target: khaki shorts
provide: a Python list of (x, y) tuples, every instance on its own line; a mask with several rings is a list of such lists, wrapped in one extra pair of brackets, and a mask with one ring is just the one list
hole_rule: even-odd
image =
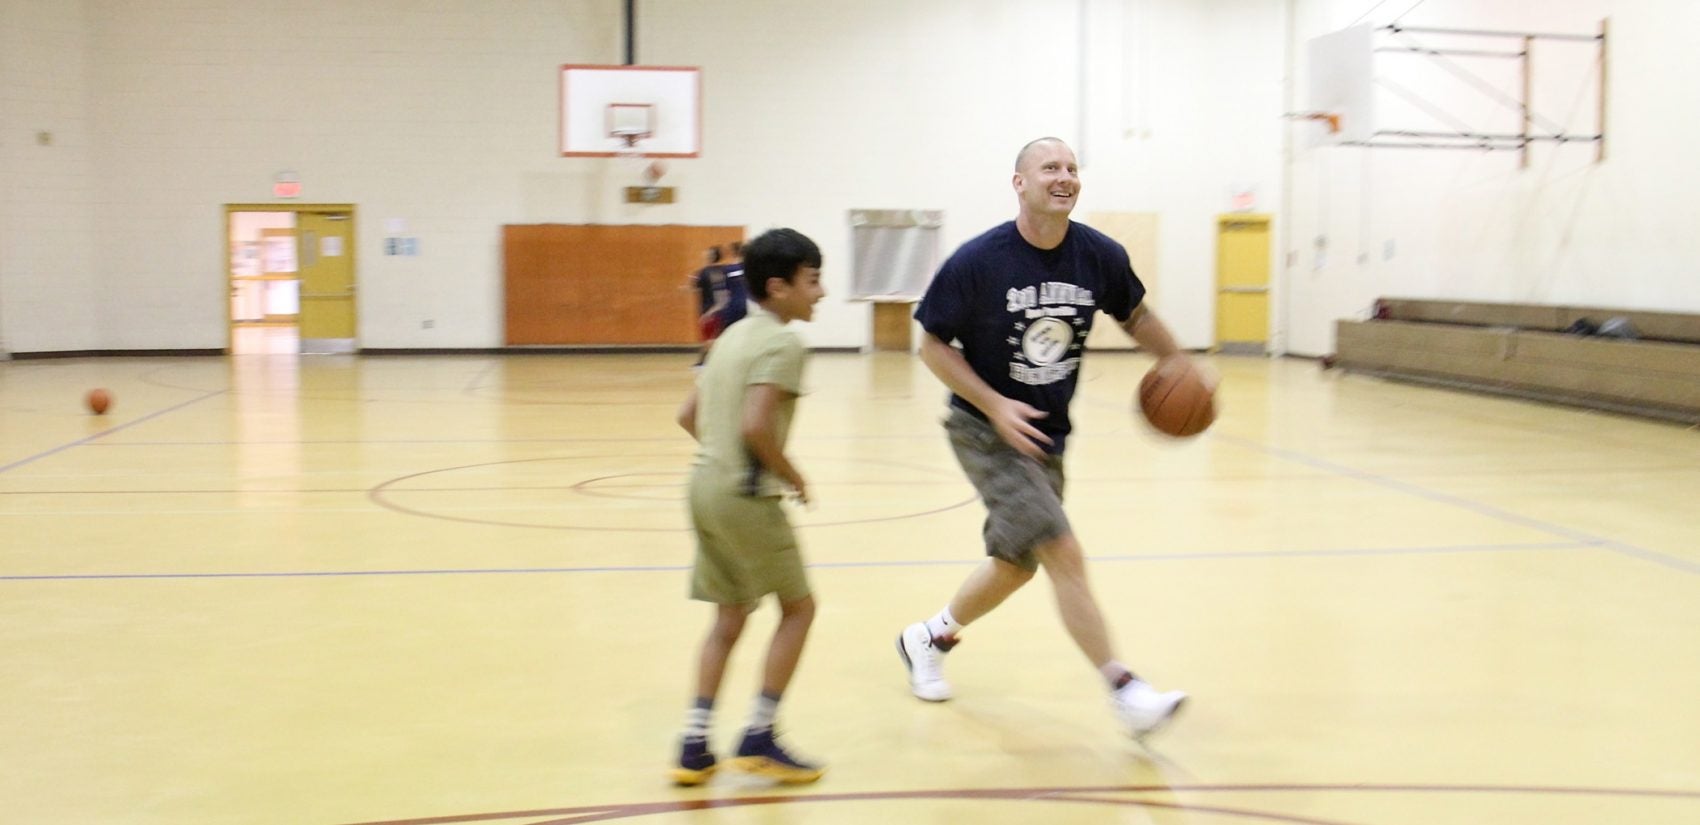
[(795, 535), (777, 496), (746, 496), (737, 492), (735, 486), (722, 484), (700, 467), (693, 470), (689, 488), (689, 508), (698, 543), (690, 590), (690, 598), (717, 604), (753, 606), (769, 593), (776, 594), (781, 601), (794, 601), (809, 596), (811, 592)]
[(1041, 462), (1023, 455), (1003, 441), (989, 423), (953, 406), (944, 424), (959, 462), (989, 512), (982, 531), (987, 555), (1012, 563), (1032, 573), (1039, 566), (1033, 550), (1039, 545), (1073, 531), (1062, 506), (1064, 475), (1061, 457), (1047, 454)]

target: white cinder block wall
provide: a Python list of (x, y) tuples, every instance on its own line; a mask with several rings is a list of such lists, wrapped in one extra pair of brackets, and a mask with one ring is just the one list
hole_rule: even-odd
[(92, 62), (89, 21), (84, 3), (6, 1), (0, 4), (0, 351), (56, 351), (104, 348), (103, 293), (109, 281), (96, 265), (94, 205), (100, 189), (93, 165), (94, 141), (88, 107)]
[[(946, 245), (953, 246), (1014, 213), (1008, 182), (1014, 153), (1026, 139), (1052, 133), (1080, 144), (1088, 168), (1082, 209), (1163, 211), (1166, 311), (1189, 345), (1210, 343), (1211, 216), (1225, 204), (1228, 179), (1257, 179), (1272, 203), (1279, 177), (1278, 110), (1281, 0), (1024, 2), (989, 0), (825, 2), (648, 0), (638, 3), (638, 62), (702, 66), (705, 79), (704, 157), (672, 163), (667, 181), (682, 191), (676, 206), (618, 205), (615, 161), (555, 157), (558, 64), (621, 62), (621, 4), (612, 0), (479, 0), (269, 3), (256, 0), (86, 0), (56, 4), (0, 0), (7, 20), (28, 19), (51, 4), (84, 49), (8, 52), (7, 96), (36, 92), (27, 70), (88, 77), (86, 84), (53, 90), (52, 105), (87, 114), (87, 147), (74, 164), (92, 195), (53, 183), (46, 193), (79, 230), (8, 247), (0, 282), (7, 348), (220, 348), (226, 335), (222, 204), (269, 200), (269, 183), (280, 170), (300, 174), (304, 201), (356, 204), (361, 344), (368, 347), (490, 347), (502, 345), (499, 227), (510, 222), (641, 222), (797, 226), (822, 242), (834, 295), (807, 333), (818, 346), (860, 346), (870, 339), (868, 307), (843, 301), (849, 264), (847, 210), (874, 206), (946, 209)], [(5, 115), (9, 168), (36, 162), (13, 143), (47, 123), (47, 114), (23, 109)], [(400, 218), (422, 246), (415, 259), (381, 256), (382, 226)], [(19, 207), (11, 206), (0, 239), (31, 230)], [(42, 299), (72, 317), (53, 320), (26, 304)]]
[[(530, 181), (567, 168), (555, 157), (557, 64), (612, 54), (617, 4), (587, 0), (457, 0), (450, 2), (304, 0), (282, 4), (257, 0), (89, 0), (95, 68), (92, 98), (102, 184), (96, 244), (114, 316), (113, 347), (222, 347), (226, 333), (222, 204), (271, 201), (270, 185), (278, 171), (295, 171), (304, 185), (300, 201), (355, 204), (361, 344), (368, 347), (501, 345), (500, 225), (530, 219), (582, 219), (583, 214), (527, 215), (523, 196)], [(383, 218), (404, 218), (425, 252), (415, 259), (382, 256)], [(420, 329), (424, 318), (435, 319), (435, 330)]]
[[(746, 224), (754, 231), (785, 222), (810, 234), (823, 244), (829, 290), (842, 297), (848, 282), (849, 234), (846, 211), (856, 208), (929, 208), (945, 210), (944, 252), (1015, 214), (1011, 179), (1015, 152), (1028, 140), (1045, 135), (1063, 136), (1082, 154), (1084, 185), (1079, 211), (1161, 211), (1164, 312), (1187, 346), (1211, 344), (1215, 214), (1227, 208), (1231, 181), (1258, 181), (1271, 208), (1279, 198), (1281, 79), (1267, 68), (1281, 64), (1281, 0), (1229, 0), (1207, 4), (1166, 0), (1060, 2), (867, 0), (851, 3), (740, 0), (732, 3), (640, 3), (641, 61), (705, 66), (705, 158), (685, 166), (680, 222)], [(816, 345), (863, 346), (870, 338), (867, 306), (831, 300), (807, 333)], [(757, 37), (778, 25), (786, 37)]]
[[(1608, 159), (1595, 164), (1593, 145), (1537, 146), (1528, 169), (1519, 169), (1515, 152), (1323, 149), (1295, 154), (1286, 239), (1296, 261), (1287, 273), (1287, 348), (1303, 355), (1333, 351), (1333, 319), (1363, 316), (1378, 295), (1700, 311), (1693, 260), (1700, 259), (1700, 234), (1692, 231), (1687, 197), (1700, 183), (1689, 130), (1700, 124), (1700, 53), (1692, 48), (1692, 33), (1700, 23), (1700, 4), (1687, 0), (1426, 0), (1401, 19), (1408, 26), (1593, 34), (1609, 16)], [(1536, 112), (1576, 133), (1595, 131), (1597, 70), (1593, 47), (1537, 41), (1534, 46), (1533, 99)], [(1516, 115), (1425, 59), (1382, 56), (1376, 72), (1470, 126), (1517, 131)], [(1412, 5), (1368, 0), (1296, 0), (1296, 47), (1302, 51), (1304, 39), (1360, 21), (1383, 26)], [(1450, 58), (1453, 66), (1490, 81), (1492, 87), (1515, 96), (1522, 83), (1513, 62)], [(1383, 128), (1425, 123), (1413, 104), (1382, 86), (1377, 91)], [(1519, 40), (1452, 39), (1420, 34), (1421, 45), (1516, 51)], [(1317, 238), (1326, 238), (1326, 252), (1318, 258)]]
[[(1283, 82), (1290, 56), (1302, 90), (1304, 40), (1358, 20), (1382, 24), (1411, 6), (1362, 0), (864, 0), (639, 0), (638, 62), (704, 68), (704, 157), (673, 162), (665, 182), (680, 188), (679, 204), (628, 207), (614, 197), (626, 173), (613, 161), (555, 156), (558, 65), (621, 62), (622, 4), (616, 0), (302, 0), (285, 4), (247, 0), (0, 0), (0, 348), (11, 350), (221, 348), (227, 331), (223, 204), (269, 201), (273, 175), (293, 170), (305, 185), (301, 201), (356, 205), (361, 345), (366, 347), (495, 347), (503, 344), (500, 229), (504, 223), (570, 222), (792, 225), (818, 238), (827, 258), (829, 300), (805, 334), (818, 346), (861, 346), (870, 339), (867, 307), (846, 301), (850, 208), (943, 208), (949, 249), (1013, 213), (1009, 165), (1022, 141), (1047, 133), (1067, 138), (1081, 151), (1086, 173), (1081, 210), (1160, 212), (1161, 309), (1188, 347), (1211, 344), (1215, 217), (1246, 187), (1278, 222), (1276, 347), (1312, 355), (1332, 350), (1332, 320), (1359, 314), (1380, 294), (1700, 308), (1684, 269), (1700, 241), (1679, 229), (1678, 199), (1700, 173), (1684, 148), (1700, 60), (1685, 44), (1700, 7), (1688, 0), (1520, 0), (1489, 4), (1427, 0), (1404, 22), (1432, 26), (1588, 31), (1613, 16), (1612, 160), (1595, 167), (1586, 148), (1543, 150), (1527, 172), (1508, 154), (1299, 148), (1285, 165), (1282, 111), (1304, 105)], [(421, 241), (419, 257), (383, 257), (384, 224), (396, 219)], [(1552, 109), (1569, 116), (1580, 81), (1555, 71)], [(1315, 262), (1315, 237), (1329, 238), (1326, 261)]]

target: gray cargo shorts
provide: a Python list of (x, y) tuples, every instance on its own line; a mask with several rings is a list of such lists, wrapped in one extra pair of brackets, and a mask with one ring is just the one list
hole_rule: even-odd
[(957, 459), (988, 510), (982, 533), (987, 554), (1032, 572), (1039, 566), (1034, 551), (1038, 545), (1073, 531), (1062, 506), (1064, 474), (1061, 456), (1047, 454), (1041, 462), (1023, 455), (1003, 441), (986, 421), (953, 406), (944, 424)]

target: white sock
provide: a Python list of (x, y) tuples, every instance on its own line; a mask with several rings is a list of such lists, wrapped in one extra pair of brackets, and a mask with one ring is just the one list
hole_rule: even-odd
[(712, 714), (712, 700), (698, 698), (687, 714), (683, 738), (689, 740), (706, 739), (710, 726)]
[(780, 698), (764, 691), (757, 698), (754, 704), (748, 726), (749, 730), (759, 731), (773, 727)]
[(956, 621), (952, 615), (947, 605), (939, 614), (927, 620), (926, 625), (930, 634), (934, 638), (952, 638), (965, 626)]

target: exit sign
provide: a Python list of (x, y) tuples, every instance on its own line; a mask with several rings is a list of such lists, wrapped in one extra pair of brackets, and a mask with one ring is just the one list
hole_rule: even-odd
[(274, 198), (296, 198), (300, 196), (301, 190), (301, 185), (298, 174), (292, 172), (280, 172), (275, 176), (272, 189)]

